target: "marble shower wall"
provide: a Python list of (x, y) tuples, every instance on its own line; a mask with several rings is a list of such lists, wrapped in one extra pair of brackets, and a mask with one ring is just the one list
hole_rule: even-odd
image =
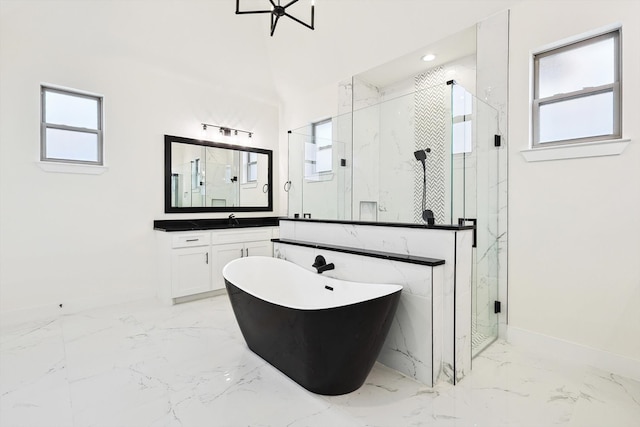
[[(354, 158), (353, 181), (353, 220), (370, 220), (372, 216), (362, 217), (363, 205), (374, 205), (377, 212), (373, 217), (379, 221), (409, 223), (422, 222), (422, 184), (423, 176), (421, 164), (412, 156), (418, 145), (425, 149), (429, 137), (418, 133), (416, 126), (420, 123), (423, 129), (432, 128), (433, 118), (426, 119), (418, 112), (435, 102), (440, 103), (433, 114), (441, 114), (437, 121), (446, 129), (448, 120), (444, 107), (446, 103), (442, 93), (446, 85), (436, 89), (431, 88), (416, 92), (412, 81), (384, 88), (379, 88), (361, 81), (354, 79), (353, 88), (354, 105), (359, 106), (353, 110), (353, 154)], [(444, 188), (444, 184), (431, 184), (428, 193), (434, 199), (444, 200), (441, 192), (431, 188)], [(430, 159), (427, 163), (430, 168), (437, 164), (442, 170), (442, 162)], [(439, 144), (444, 147), (447, 141), (446, 137), (441, 137)], [(440, 77), (444, 78), (444, 72), (440, 72)], [(422, 104), (416, 99), (422, 99)]]
[(380, 202), (379, 195), (380, 191), (379, 187), (380, 181), (378, 177), (379, 167), (379, 157), (381, 145), (380, 136), (380, 115), (381, 106), (378, 101), (379, 95), (376, 87), (354, 80), (354, 93), (363, 93), (362, 100), (356, 102), (362, 107), (353, 111), (352, 115), (353, 121), (352, 125), (353, 143), (353, 179), (352, 184), (353, 192), (352, 196), (353, 202), (352, 206), (353, 220), (361, 220), (361, 202), (379, 206)]
[(414, 219), (411, 214), (414, 203), (415, 185), (414, 181), (416, 162), (413, 154), (414, 124), (416, 118), (414, 102), (414, 95), (410, 94), (380, 103), (380, 117), (379, 121), (380, 143), (378, 163), (379, 197), (378, 220), (388, 222), (413, 223)]

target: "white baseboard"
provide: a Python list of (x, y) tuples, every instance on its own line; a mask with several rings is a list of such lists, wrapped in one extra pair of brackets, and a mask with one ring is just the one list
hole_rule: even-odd
[(47, 319), (54, 319), (60, 316), (81, 312), (90, 309), (148, 299), (156, 299), (155, 291), (149, 290), (143, 290), (139, 290), (107, 295), (99, 295), (88, 297), (79, 298), (65, 302), (61, 307), (55, 304), (50, 304), (14, 310), (0, 312), (0, 323), (4, 326)]
[(511, 326), (507, 326), (507, 341), (513, 345), (534, 353), (547, 355), (552, 354), (554, 358), (596, 368), (632, 379), (640, 381), (640, 361), (620, 355), (549, 336)]

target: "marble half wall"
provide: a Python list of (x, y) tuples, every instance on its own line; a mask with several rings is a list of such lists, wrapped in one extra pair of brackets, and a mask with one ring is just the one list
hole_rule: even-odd
[[(311, 265), (317, 255), (321, 255), (330, 263), (335, 263), (335, 269), (323, 273), (324, 276), (363, 283), (386, 283), (403, 285), (403, 289), (396, 314), (378, 359), (379, 362), (427, 385), (433, 386), (437, 380), (440, 373), (440, 357), (434, 358), (433, 348), (441, 348), (436, 336), (432, 333), (434, 322), (434, 315), (442, 310), (433, 310), (434, 306), (442, 306), (442, 266), (431, 267), (338, 252), (279, 243), (274, 243), (274, 256), (297, 264), (310, 271), (315, 272)], [(439, 270), (435, 275), (432, 270)]]
[(280, 223), (280, 239), (313, 243), (318, 245), (337, 246), (440, 259), (445, 261), (444, 265), (431, 268), (412, 264), (343, 253), (282, 244), (275, 244), (274, 254), (310, 270), (315, 256), (321, 254), (337, 267), (333, 270), (323, 273), (335, 278), (361, 282), (402, 284), (404, 288), (396, 319), (379, 358), (380, 362), (430, 386), (441, 380), (454, 384), (462, 379), (471, 368), (471, 282), (473, 229), (454, 227), (431, 228), (350, 222), (282, 219)]

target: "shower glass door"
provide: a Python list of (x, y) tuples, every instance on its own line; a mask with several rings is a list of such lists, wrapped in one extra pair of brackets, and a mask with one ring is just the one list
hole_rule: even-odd
[(450, 195), (451, 223), (476, 225), (475, 246), (473, 250), (472, 289), (472, 355), (475, 356), (495, 340), (498, 334), (498, 317), (494, 309), (494, 302), (498, 300), (498, 151), (494, 144), (495, 135), (499, 133), (497, 111), (471, 94), (462, 87), (454, 83), (451, 87), (451, 144), (450, 161), (451, 191)]

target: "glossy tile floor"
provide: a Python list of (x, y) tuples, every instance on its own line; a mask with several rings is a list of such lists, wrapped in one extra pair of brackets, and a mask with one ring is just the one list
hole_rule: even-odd
[(563, 364), (523, 353), (507, 343), (498, 341), (474, 360), (472, 373), (455, 387), (443, 383), (431, 390), (377, 363), (361, 390), (343, 396), (327, 397), (307, 392), (248, 350), (238, 329), (226, 295), (169, 307), (148, 301), (103, 308), (43, 321), (17, 325), (0, 325), (0, 426), (132, 426), (444, 426), (505, 426), (640, 427), (640, 383), (590, 368)]

